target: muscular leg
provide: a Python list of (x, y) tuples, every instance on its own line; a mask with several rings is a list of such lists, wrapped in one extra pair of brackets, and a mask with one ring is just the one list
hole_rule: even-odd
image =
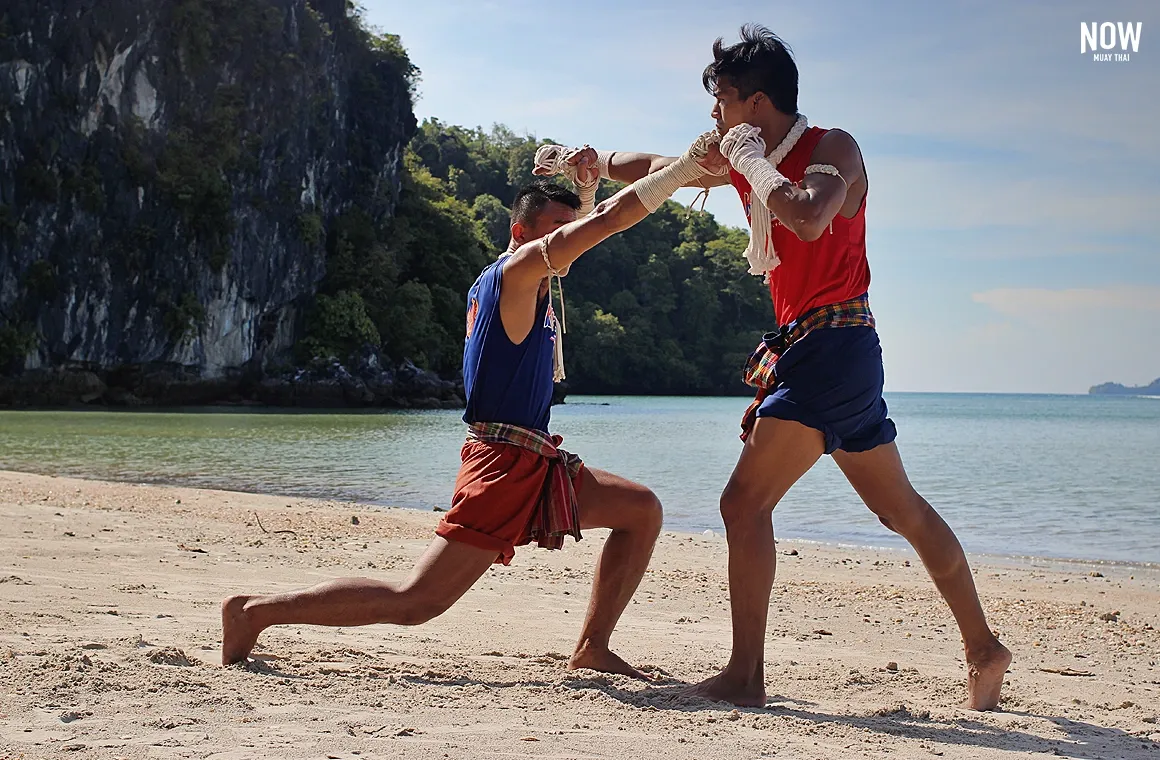
[(580, 489), (580, 512), (582, 528), (611, 528), (595, 572), (591, 597), (579, 641), (569, 664), (570, 669), (586, 668), (638, 677), (644, 677), (609, 649), (611, 634), (645, 572), (662, 525), (662, 509), (657, 497), (647, 488), (607, 472), (585, 468)]
[(306, 624), (329, 626), (358, 626), (379, 623), (419, 625), (443, 613), (468, 590), (496, 559), (496, 552), (437, 537), (419, 560), (408, 580), (400, 584), (365, 578), (347, 578), (330, 581), (299, 591), (261, 596), (238, 595), (228, 598), (222, 602), (223, 643), (222, 661), (225, 666), (246, 659), (263, 630), (273, 625)]
[(963, 637), (968, 668), (968, 707), (987, 711), (997, 706), (1004, 676), (1012, 655), (994, 636), (987, 624), (964, 552), (951, 529), (910, 483), (895, 444), (889, 443), (861, 453), (834, 452), (833, 458), (861, 498), (888, 528), (906, 538), (919, 555), (938, 589), (950, 607)]
[(727, 534), (729, 551), (728, 570), (733, 632), (733, 651), (728, 664), (722, 673), (692, 688), (689, 694), (717, 701), (721, 700), (744, 706), (764, 706), (766, 697), (764, 681), (764, 643), (769, 604), (776, 564), (772, 511), (790, 487), (808, 471), (825, 452), (822, 432), (796, 422), (772, 418), (759, 418), (748, 439), (733, 473), (721, 497), (720, 507)]

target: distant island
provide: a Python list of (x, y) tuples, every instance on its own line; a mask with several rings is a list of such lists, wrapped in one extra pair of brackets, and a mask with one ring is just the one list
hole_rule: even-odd
[(1106, 395), (1160, 396), (1160, 378), (1158, 378), (1150, 384), (1146, 386), (1140, 386), (1130, 387), (1117, 383), (1106, 383), (1096, 386), (1092, 386), (1089, 390), (1089, 394)]

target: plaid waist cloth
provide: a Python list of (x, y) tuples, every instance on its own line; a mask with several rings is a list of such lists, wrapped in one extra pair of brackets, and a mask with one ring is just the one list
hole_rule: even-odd
[(518, 446), (548, 459), (548, 469), (538, 506), (528, 527), (527, 535), (543, 549), (562, 549), (565, 535), (570, 535), (577, 541), (581, 540), (578, 499), (572, 481), (582, 470), (582, 460), (577, 455), (558, 448), (563, 439), (540, 431), (503, 423), (474, 423), (469, 426), (467, 440), (488, 443), (500, 443)]
[(744, 379), (747, 384), (758, 389), (755, 399), (743, 415), (741, 440), (747, 439), (756, 420), (756, 410), (777, 385), (775, 368), (778, 361), (788, 348), (814, 330), (819, 329), (864, 326), (875, 327), (875, 321), (869, 307), (868, 295), (864, 294), (853, 299), (821, 307), (808, 312), (790, 324), (764, 335), (762, 341), (748, 359), (745, 366)]

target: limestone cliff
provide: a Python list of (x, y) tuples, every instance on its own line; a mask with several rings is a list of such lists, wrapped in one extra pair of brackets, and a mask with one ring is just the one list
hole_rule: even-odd
[(214, 397), (213, 383), (230, 385), (284, 357), (300, 331), (301, 311), (325, 273), (327, 236), (336, 217), (356, 207), (377, 220), (391, 216), (398, 194), (403, 148), (415, 130), (410, 88), (414, 71), (395, 40), (366, 32), (343, 0), (5, 0), (0, 18), (0, 374), (23, 377), (25, 386), (71, 371), (71, 396), (90, 401), (113, 387), (140, 395), (177, 386), (211, 388), (204, 395), (172, 400), (196, 402)]

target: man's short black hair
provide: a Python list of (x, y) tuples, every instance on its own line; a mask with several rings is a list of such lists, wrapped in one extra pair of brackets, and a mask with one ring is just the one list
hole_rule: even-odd
[(798, 71), (789, 46), (764, 26), (748, 24), (740, 29), (741, 42), (725, 47), (721, 38), (717, 39), (713, 46), (714, 61), (707, 66), (703, 74), (703, 85), (710, 94), (716, 95), (719, 87), (725, 85), (736, 88), (740, 98), (747, 99), (757, 92), (763, 92), (778, 111), (791, 116), (797, 114), (798, 102)]
[(581, 200), (575, 193), (561, 186), (546, 180), (537, 180), (521, 188), (517, 194), (511, 208), (511, 220), (513, 224), (517, 222), (527, 225), (533, 224), (538, 216), (549, 202), (557, 202), (578, 211), (581, 205)]

